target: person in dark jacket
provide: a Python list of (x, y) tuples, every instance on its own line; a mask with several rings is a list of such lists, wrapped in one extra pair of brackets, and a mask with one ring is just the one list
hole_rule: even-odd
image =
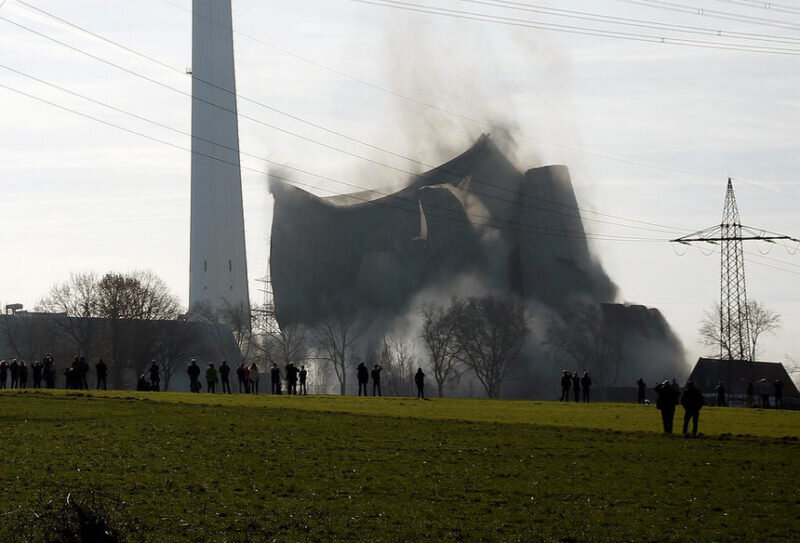
[(561, 380), (561, 392), (560, 401), (569, 401), (569, 391), (572, 385), (572, 381), (571, 376), (569, 371), (563, 369)]
[(783, 383), (780, 379), (776, 379), (774, 383), (775, 405), (776, 409), (783, 409), (782, 393), (783, 391)]
[(55, 380), (56, 378), (54, 366), (54, 360), (52, 356), (48, 354), (44, 357), (43, 362), (43, 377), (45, 382), (48, 389), (55, 389)]
[(228, 366), (227, 361), (223, 360), (218, 370), (219, 375), (222, 389), (222, 392), (224, 393), (227, 391), (230, 395), (231, 391), (229, 381), (230, 366)]
[(107, 374), (108, 368), (101, 357), (96, 365), (96, 387), (99, 391), (102, 385), (103, 390), (107, 390)]
[(675, 408), (678, 402), (679, 396), (667, 379), (654, 388), (658, 396), (656, 405), (657, 409), (661, 412), (663, 428), (664, 432), (671, 434), (673, 430), (673, 424)]
[(363, 395), (367, 397), (367, 386), (369, 379), (369, 372), (366, 366), (362, 360), (357, 367), (358, 391), (358, 395), (361, 396), (363, 391)]
[(307, 394), (307, 386), (306, 388), (307, 375), (308, 373), (304, 366), (302, 366), (299, 372), (300, 394), (305, 395)]
[(686, 390), (682, 394), (681, 403), (685, 410), (683, 426), (683, 432), (686, 436), (690, 418), (693, 422), (692, 435), (697, 435), (700, 408), (704, 405), (704, 398), (701, 392), (695, 386), (693, 382), (689, 379)]
[(188, 375), (190, 379), (190, 391), (196, 393), (200, 391), (201, 387), (199, 380), (200, 371), (201, 371), (195, 359), (192, 359), (190, 365), (187, 370)]
[(281, 376), (280, 369), (274, 362), (270, 371), (271, 379), (271, 393), (279, 395), (281, 394)]
[(19, 388), (19, 365), (16, 359), (13, 359), (9, 366), (9, 372), (11, 380), (10, 388), (12, 389)]
[(640, 377), (636, 382), (637, 388), (637, 404), (644, 404), (646, 397), (646, 384), (644, 380)]
[(19, 388), (27, 388), (28, 368), (24, 360), (19, 360), (19, 366), (18, 370), (19, 374)]
[(590, 389), (592, 385), (592, 381), (587, 371), (585, 371), (583, 376), (581, 379), (581, 383), (583, 394), (583, 402), (589, 403), (590, 399)]
[(572, 386), (574, 395), (574, 401), (579, 403), (580, 389), (580, 378), (578, 372), (576, 371), (571, 378), (572, 382)]
[(414, 378), (418, 393), (417, 399), (425, 399), (424, 394), (424, 383), (425, 375), (422, 370), (422, 368), (418, 368), (418, 370)]
[(377, 364), (375, 364), (371, 372), (371, 375), (373, 383), (373, 396), (376, 396), (376, 391), (378, 397), (382, 396), (381, 391), (381, 372), (383, 368)]
[(218, 373), (213, 363), (209, 363), (206, 371), (207, 391), (210, 393), (215, 393), (215, 389), (218, 378)]
[(291, 395), (297, 395), (297, 385), (299, 369), (291, 362), (286, 366), (287, 393)]
[(37, 361), (33, 363), (32, 367), (33, 385), (35, 389), (41, 388), (42, 374), (43, 370), (43, 366), (41, 362), (37, 360)]
[(0, 363), (0, 389), (4, 389), (7, 388), (8, 370), (8, 364), (6, 360), (2, 360)]
[(149, 369), (151, 386), (151, 390), (156, 391), (160, 391), (160, 371), (158, 366), (155, 360), (152, 360), (151, 365)]

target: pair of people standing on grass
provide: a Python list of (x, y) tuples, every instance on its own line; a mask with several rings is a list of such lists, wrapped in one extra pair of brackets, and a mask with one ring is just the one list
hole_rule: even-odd
[(705, 405), (703, 395), (691, 380), (687, 381), (687, 385), (682, 395), (669, 381), (665, 380), (654, 388), (658, 396), (656, 407), (661, 413), (664, 433), (672, 433), (675, 409), (679, 400), (684, 409), (683, 434), (688, 435), (688, 426), (690, 419), (692, 423), (692, 435), (697, 435), (700, 409)]

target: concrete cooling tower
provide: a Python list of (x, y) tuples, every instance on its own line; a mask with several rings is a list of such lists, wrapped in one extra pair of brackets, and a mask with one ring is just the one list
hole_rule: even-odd
[[(322, 198), (280, 181), (272, 181), (271, 188), (275, 200), (271, 241), (270, 271), (277, 319), (281, 326), (294, 323), (312, 325), (335, 308), (348, 308), (383, 318), (401, 315), (418, 292), (466, 274), (480, 278), (488, 288), (514, 293), (527, 301), (543, 304), (556, 314), (563, 314), (572, 303), (615, 304), (618, 289), (591, 254), (567, 167), (547, 166), (520, 172), (486, 136), (482, 136), (470, 149), (445, 164), (411, 179), (405, 188), (390, 194), (368, 193)], [(660, 352), (668, 345), (666, 358), (682, 364), (682, 349), (658, 311), (616, 304), (615, 309), (604, 309), (602, 314), (620, 325), (631, 321), (629, 343), (657, 342)]]

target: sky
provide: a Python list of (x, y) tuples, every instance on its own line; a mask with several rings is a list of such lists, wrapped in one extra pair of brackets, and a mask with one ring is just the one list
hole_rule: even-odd
[[(685, 247), (668, 241), (720, 223), (727, 179), (732, 176), (743, 224), (800, 238), (800, 3), (714, 0), (474, 1), (233, 0), (233, 13), (250, 299), (260, 303), (267, 269), (272, 203), (267, 188), (267, 174), (276, 172), (320, 196), (401, 185), (422, 164), (436, 165), (463, 152), (481, 133), (502, 131), (517, 143), (512, 158), (521, 170), (548, 164), (568, 165), (592, 249), (620, 290), (620, 301), (659, 307), (682, 341), (689, 361), (716, 351), (701, 344), (697, 329), (704, 312), (719, 298), (720, 258), (714, 246)], [(152, 270), (186, 303), (188, 297), (191, 80), (191, 1), (187, 0), (0, 0), (0, 304), (23, 303), (28, 309), (73, 272)], [(800, 257), (797, 244), (746, 243), (747, 295), (782, 315), (782, 329), (761, 339), (762, 360), (800, 361)]]

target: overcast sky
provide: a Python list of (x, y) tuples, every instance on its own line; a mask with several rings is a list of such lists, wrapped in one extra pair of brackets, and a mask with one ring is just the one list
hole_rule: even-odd
[[(450, 10), (448, 16), (348, 0), (235, 0), (233, 7), (238, 84), (246, 230), (251, 299), (261, 301), (258, 279), (266, 275), (272, 204), (266, 190), (266, 172), (275, 168), (302, 187), (324, 195), (400, 184), (418, 165), (395, 155), (434, 165), (456, 155), (494, 125), (510, 130), (519, 145), (515, 159), (521, 169), (552, 163), (568, 164), (593, 250), (621, 291), (621, 301), (659, 307), (681, 337), (690, 359), (715, 352), (698, 344), (697, 326), (702, 314), (719, 296), (719, 255), (715, 250), (678, 247), (666, 240), (720, 223), (727, 176), (733, 177), (743, 223), (800, 238), (800, 3), (789, 0), (766, 9), (757, 1), (688, 0), (502, 1), (409, 0), (403, 4)], [(0, 304), (20, 302), (29, 307), (72, 272), (152, 269), (186, 302), (188, 297), (190, 96), (191, 0), (0, 0)], [(783, 315), (783, 327), (776, 336), (763, 338), (764, 360), (800, 359), (800, 257), (796, 246), (747, 244), (747, 293)], [(542, 13), (549, 7), (572, 12)]]

